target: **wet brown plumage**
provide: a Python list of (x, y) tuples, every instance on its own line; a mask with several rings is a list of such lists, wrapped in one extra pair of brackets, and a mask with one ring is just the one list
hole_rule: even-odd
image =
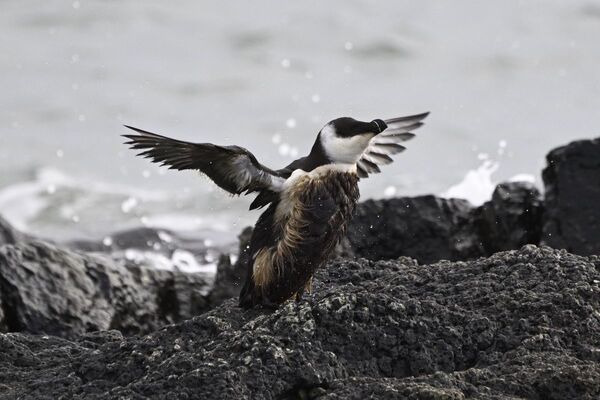
[[(306, 174), (299, 177), (283, 196), (281, 201), (264, 213), (273, 213), (273, 218), (267, 218), (272, 224), (270, 229), (255, 229), (251, 242), (264, 242), (265, 238), (258, 240), (257, 236), (270, 235), (266, 242), (272, 244), (255, 249), (251, 247), (252, 257), (248, 266), (248, 276), (240, 296), (240, 303), (244, 308), (259, 304), (277, 304), (294, 297), (300, 298), (316, 269), (326, 262), (336, 245), (345, 233), (348, 222), (359, 198), (358, 177), (354, 172), (327, 171), (322, 174)], [(286, 211), (281, 211), (281, 207), (287, 207)]]

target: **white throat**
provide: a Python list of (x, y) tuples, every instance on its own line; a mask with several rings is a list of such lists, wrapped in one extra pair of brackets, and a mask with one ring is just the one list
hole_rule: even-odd
[(335, 164), (347, 164), (354, 165), (359, 159), (368, 146), (373, 135), (363, 134), (365, 135), (357, 135), (346, 138), (337, 136), (334, 127), (328, 124), (321, 130), (320, 137), (321, 143), (328, 158)]

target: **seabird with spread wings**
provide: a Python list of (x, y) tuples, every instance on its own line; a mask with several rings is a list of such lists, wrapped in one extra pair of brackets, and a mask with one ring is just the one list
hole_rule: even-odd
[(251, 152), (239, 146), (221, 146), (209, 143), (193, 143), (174, 139), (128, 126), (137, 133), (125, 135), (131, 148), (138, 151), (139, 155), (174, 170), (197, 170), (205, 174), (221, 188), (234, 195), (257, 194), (249, 209), (267, 207), (255, 225), (246, 262), (247, 276), (239, 298), (239, 305), (247, 309), (256, 305), (275, 306), (291, 298), (299, 299), (310, 284), (314, 272), (327, 261), (338, 241), (342, 238), (359, 196), (358, 181), (380, 171), (380, 166), (393, 162), (391, 156), (406, 150), (401, 143), (414, 137), (413, 131), (422, 126), (427, 113), (403, 117), (365, 122), (346, 117), (339, 118), (329, 122), (321, 129), (309, 154), (278, 170), (271, 169), (261, 164)]

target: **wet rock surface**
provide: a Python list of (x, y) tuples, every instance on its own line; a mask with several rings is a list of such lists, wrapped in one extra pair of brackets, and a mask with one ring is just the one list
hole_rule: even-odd
[(210, 305), (206, 298), (210, 286), (206, 276), (198, 274), (186, 274), (175, 271), (160, 270), (132, 265), (121, 265), (110, 259), (73, 252), (44, 242), (24, 242), (14, 245), (0, 247), (0, 328), (4, 331), (20, 331), (69, 337), (96, 330), (119, 329), (125, 334), (149, 332), (165, 324), (183, 320), (206, 310)]
[(600, 138), (596, 139), (577, 141), (551, 151), (547, 156), (548, 165), (543, 172), (543, 178), (546, 190), (545, 197), (547, 212), (543, 229), (543, 242), (555, 248), (564, 248), (574, 253), (583, 255), (594, 254), (600, 254)]
[(580, 257), (561, 251), (528, 245), (517, 251), (509, 251), (473, 261), (420, 265), (408, 258), (387, 261), (337, 260), (316, 274), (314, 293), (300, 303), (288, 302), (275, 311), (259, 310), (241, 311), (231, 299), (210, 312), (176, 325), (171, 325), (144, 336), (124, 337), (117, 331), (92, 332), (70, 340), (13, 333), (0, 335), (0, 398), (63, 398), (296, 399), (363, 399), (367, 398), (462, 399), (594, 399), (600, 396), (600, 257)]

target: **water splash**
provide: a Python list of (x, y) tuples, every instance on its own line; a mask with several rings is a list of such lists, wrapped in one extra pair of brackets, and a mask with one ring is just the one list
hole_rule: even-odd
[(440, 195), (444, 198), (458, 198), (465, 199), (475, 205), (480, 205), (490, 199), (496, 185), (492, 179), (492, 175), (499, 169), (499, 163), (491, 160), (485, 160), (477, 169), (469, 171), (467, 173), (461, 182), (452, 186), (445, 192)]

